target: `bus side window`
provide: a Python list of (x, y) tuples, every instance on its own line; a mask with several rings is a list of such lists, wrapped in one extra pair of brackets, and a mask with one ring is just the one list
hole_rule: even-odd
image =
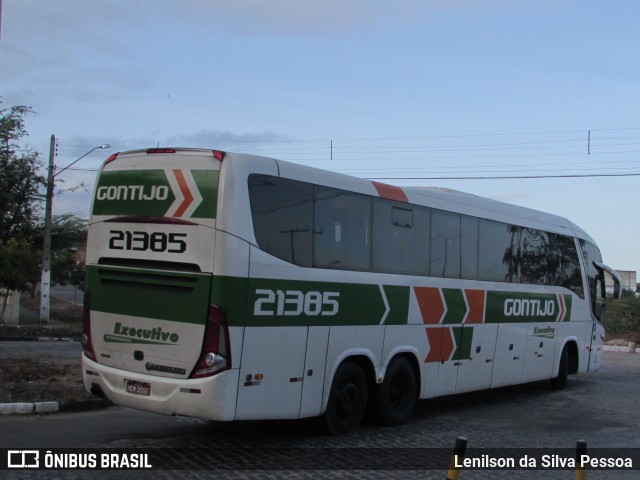
[(254, 174), (249, 176), (249, 193), (255, 236), (260, 248), (268, 253), (288, 262), (307, 267), (311, 265), (313, 202), (313, 185), (306, 183), (271, 176)]
[(428, 231), (429, 227), (429, 212), (427, 208), (379, 198), (375, 198), (373, 205), (373, 227), (372, 250), (373, 270), (377, 272), (406, 274), (411, 275), (428, 275), (428, 244), (424, 245), (429, 239)]
[(365, 271), (369, 271), (371, 267), (371, 220), (372, 198), (368, 196), (325, 187), (315, 187), (314, 216), (313, 267)]
[(460, 278), (461, 274), (461, 216), (456, 213), (447, 212), (439, 210), (433, 210), (431, 216), (431, 236), (430, 240), (431, 248), (431, 276), (450, 278)]

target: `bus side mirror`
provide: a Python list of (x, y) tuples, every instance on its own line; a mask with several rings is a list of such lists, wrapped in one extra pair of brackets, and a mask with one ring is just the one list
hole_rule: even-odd
[(613, 298), (618, 300), (621, 296), (621, 286), (622, 280), (620, 276), (617, 271), (605, 265), (600, 262), (594, 261), (593, 264), (598, 272), (598, 276), (600, 281), (602, 281), (602, 293), (603, 299), (605, 294), (604, 285), (605, 279), (604, 272), (608, 273), (612, 277), (613, 281)]

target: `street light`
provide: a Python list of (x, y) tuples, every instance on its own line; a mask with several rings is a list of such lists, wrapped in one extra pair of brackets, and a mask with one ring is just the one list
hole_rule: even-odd
[(55, 136), (51, 135), (51, 140), (49, 161), (47, 183), (44, 238), (42, 263), (41, 284), (40, 323), (48, 323), (50, 316), (50, 289), (51, 273), (50, 269), (51, 263), (52, 210), (52, 206), (54, 194), (54, 181), (57, 176), (97, 149), (106, 149), (112, 146), (108, 144), (104, 144), (93, 148), (74, 161), (70, 164), (56, 172), (54, 163), (55, 155)]

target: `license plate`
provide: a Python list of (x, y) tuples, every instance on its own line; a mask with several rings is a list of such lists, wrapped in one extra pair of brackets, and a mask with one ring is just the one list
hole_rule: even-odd
[(136, 381), (126, 381), (126, 391), (133, 394), (145, 396), (150, 396), (150, 384)]

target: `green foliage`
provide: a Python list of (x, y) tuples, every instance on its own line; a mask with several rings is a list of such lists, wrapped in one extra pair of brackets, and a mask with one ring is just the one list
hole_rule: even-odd
[[(38, 153), (22, 147), (20, 143), (27, 134), (25, 126), (25, 117), (32, 112), (31, 108), (24, 106), (14, 106), (5, 110), (0, 101), (0, 241), (3, 241), (0, 262), (0, 286), (12, 289), (24, 289), (29, 283), (33, 292), (40, 276), (41, 247), (43, 243), (44, 225), (40, 218), (43, 196), (40, 192), (46, 188), (46, 179), (38, 173), (42, 167)], [(52, 223), (51, 254), (51, 267), (52, 283), (82, 285), (84, 269), (77, 252), (84, 250), (87, 228), (87, 221), (72, 214), (54, 216)], [(20, 261), (25, 262), (21, 268)]]
[[(5, 241), (0, 238), (0, 290), (25, 290), (33, 280), (33, 278), (37, 278), (39, 269), (38, 264), (39, 257), (34, 251), (30, 242), (23, 240), (17, 240), (12, 238)], [(4, 315), (8, 296), (5, 296), (5, 300), (0, 307), (0, 321)]]
[(88, 225), (86, 220), (70, 213), (65, 215), (54, 216), (52, 223), (52, 263), (51, 267), (52, 277), (52, 283), (64, 285), (70, 284), (82, 289), (84, 286), (84, 250), (86, 242)]
[(30, 242), (23, 240), (17, 240), (12, 238), (6, 241), (0, 239), (0, 287), (12, 290), (25, 290), (35, 275), (37, 277), (39, 268), (38, 263), (38, 256), (34, 251)]
[(22, 148), (18, 142), (27, 135), (24, 123), (24, 117), (33, 111), (27, 106), (15, 106), (7, 110), (1, 107), (0, 102), (0, 239), (6, 239), (11, 238), (24, 239), (32, 235), (36, 227), (36, 217), (40, 208), (42, 196), (38, 194), (44, 186), (46, 181), (38, 172), (42, 165), (38, 158), (37, 152)]
[(606, 329), (609, 338), (622, 337), (632, 340), (636, 340), (640, 339), (640, 298), (636, 297), (635, 293), (630, 291), (624, 291), (621, 298), (613, 301), (608, 300), (607, 305)]
[[(84, 250), (86, 241), (88, 225), (86, 220), (71, 213), (60, 215), (55, 215), (52, 220), (51, 253), (51, 283), (64, 285), (69, 284), (82, 288), (84, 279)], [(40, 223), (35, 240), (37, 245), (43, 245), (44, 224)]]

